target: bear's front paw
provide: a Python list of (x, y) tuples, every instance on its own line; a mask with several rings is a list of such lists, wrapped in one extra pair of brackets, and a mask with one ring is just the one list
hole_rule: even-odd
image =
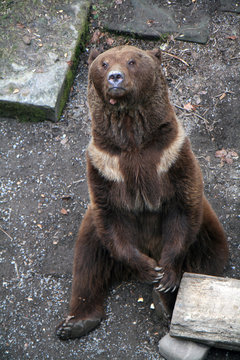
[(165, 269), (161, 281), (160, 279), (160, 284), (154, 289), (156, 290), (164, 293), (171, 292), (173, 293), (178, 287), (180, 282), (181, 274), (178, 275), (173, 269)]
[(83, 319), (77, 319), (76, 320), (74, 316), (68, 316), (63, 322), (59, 324), (56, 330), (56, 333), (58, 337), (62, 340), (64, 340), (78, 338), (85, 335), (92, 330), (98, 326), (101, 321), (101, 318), (89, 319), (81, 320)]
[(157, 264), (154, 259), (149, 259), (147, 263), (147, 267), (145, 263), (141, 268), (141, 270), (139, 273), (139, 279), (144, 282), (151, 284), (157, 283), (162, 279), (164, 275), (163, 270), (161, 267), (157, 266)]
[(163, 268), (161, 267), (156, 266), (154, 269), (155, 271), (155, 277), (153, 281), (151, 282), (153, 283), (157, 283), (162, 279), (164, 275)]

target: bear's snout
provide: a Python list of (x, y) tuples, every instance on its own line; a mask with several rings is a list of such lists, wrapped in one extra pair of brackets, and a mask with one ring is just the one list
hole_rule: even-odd
[(108, 74), (108, 78), (107, 78), (110, 85), (114, 86), (112, 87), (117, 87), (123, 82), (124, 78), (125, 77), (123, 72), (121, 71), (115, 70), (117, 71), (110, 71)]

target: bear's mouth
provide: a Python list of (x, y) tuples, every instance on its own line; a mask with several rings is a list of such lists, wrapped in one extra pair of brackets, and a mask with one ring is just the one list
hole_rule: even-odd
[(112, 97), (117, 97), (117, 98), (125, 95), (126, 91), (126, 89), (122, 87), (112, 87), (108, 89), (108, 94)]

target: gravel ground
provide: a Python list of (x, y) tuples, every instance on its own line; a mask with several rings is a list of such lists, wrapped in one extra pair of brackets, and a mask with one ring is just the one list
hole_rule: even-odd
[[(23, 123), (10, 119), (1, 119), (0, 126), (1, 197), (2, 217), (0, 221), (1, 255), (1, 271), (3, 280), (1, 317), (2, 333), (1, 345), (2, 359), (126, 359), (150, 360), (161, 359), (157, 346), (159, 339), (168, 331), (167, 324), (159, 321), (152, 307), (151, 286), (134, 282), (121, 284), (111, 290), (106, 306), (108, 316), (95, 331), (78, 340), (62, 342), (55, 336), (55, 327), (67, 312), (70, 293), (74, 242), (78, 228), (88, 203), (85, 162), (85, 151), (90, 135), (90, 125), (86, 100), (87, 76), (87, 57), (91, 47), (106, 48), (120, 44), (127, 43), (145, 48), (164, 47), (163, 66), (168, 81), (172, 103), (176, 105), (176, 111), (192, 141), (193, 148), (203, 170), (206, 194), (220, 218), (227, 233), (231, 256), (225, 272), (226, 276), (240, 279), (239, 210), (239, 160), (236, 155), (240, 153), (239, 136), (240, 131), (239, 110), (239, 41), (235, 38), (238, 30), (237, 15), (229, 13), (217, 13), (213, 15), (211, 26), (211, 37), (206, 46), (175, 41), (170, 37), (167, 43), (120, 37), (103, 32), (96, 2), (90, 28), (90, 39), (85, 52), (81, 56), (78, 72), (66, 107), (59, 123)], [(223, 350), (212, 349), (206, 360), (238, 360), (239, 354)], [(173, 54), (179, 58), (174, 58), (167, 53)]]

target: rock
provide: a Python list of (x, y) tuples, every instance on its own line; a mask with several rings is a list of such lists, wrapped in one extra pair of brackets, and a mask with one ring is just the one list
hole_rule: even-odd
[(26, 45), (30, 45), (31, 43), (31, 38), (26, 35), (25, 36), (24, 35), (22, 39), (23, 41)]
[(161, 355), (167, 360), (201, 360), (205, 359), (209, 351), (210, 347), (205, 345), (195, 343), (195, 342), (174, 338), (167, 334), (159, 341), (159, 350)]

